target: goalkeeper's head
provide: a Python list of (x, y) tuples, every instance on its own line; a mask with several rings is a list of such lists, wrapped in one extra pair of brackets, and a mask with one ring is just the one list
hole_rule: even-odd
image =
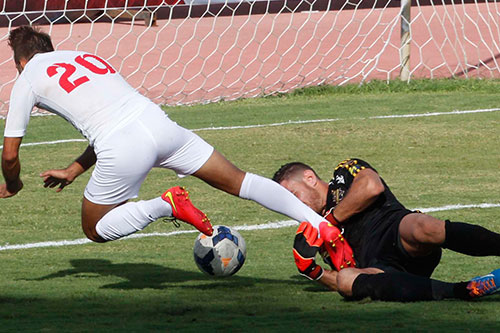
[(29, 26), (22, 26), (10, 31), (8, 43), (12, 49), (14, 54), (14, 61), (19, 72), (22, 72), (25, 65), (35, 54), (54, 51), (54, 49), (50, 36), (37, 28)]
[(299, 199), (319, 214), (321, 214), (325, 208), (328, 189), (328, 183), (324, 182), (310, 166), (301, 162), (292, 162), (284, 165), (274, 174), (273, 179), (291, 192)]
[(280, 183), (285, 180), (301, 178), (304, 171), (309, 170), (313, 172), (315, 176), (319, 178), (315, 171), (308, 165), (301, 162), (292, 162), (283, 165), (277, 170), (272, 178), (275, 182)]

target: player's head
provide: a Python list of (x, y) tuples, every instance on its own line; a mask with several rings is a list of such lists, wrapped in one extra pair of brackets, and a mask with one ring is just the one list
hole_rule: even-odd
[(20, 73), (27, 62), (36, 54), (54, 51), (54, 48), (50, 36), (40, 30), (40, 29), (28, 26), (22, 26), (10, 31), (8, 43), (12, 49), (14, 54), (14, 60)]
[(323, 210), (326, 204), (326, 196), (328, 185), (322, 181), (315, 171), (308, 165), (301, 162), (292, 162), (284, 165), (274, 174), (273, 179), (291, 192), (299, 199), (311, 208), (318, 213), (322, 213)]
[(303, 172), (307, 170), (311, 171), (319, 178), (315, 171), (308, 165), (301, 162), (292, 162), (283, 165), (276, 171), (272, 179), (276, 182), (280, 183), (285, 180), (295, 179), (302, 178)]

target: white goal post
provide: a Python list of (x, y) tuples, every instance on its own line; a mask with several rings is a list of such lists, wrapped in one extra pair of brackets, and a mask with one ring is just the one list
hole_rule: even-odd
[(9, 30), (24, 24), (38, 25), (52, 36), (57, 49), (83, 50), (96, 53), (105, 58), (137, 89), (159, 104), (173, 105), (203, 103), (272, 94), (312, 85), (358, 83), (376, 79), (380, 80), (453, 77), (500, 78), (500, 0), (254, 0), (54, 0), (50, 1), (26, 0), (18, 1), (4, 0), (0, 4), (0, 115), (5, 115), (12, 86), (17, 76), (7, 42)]

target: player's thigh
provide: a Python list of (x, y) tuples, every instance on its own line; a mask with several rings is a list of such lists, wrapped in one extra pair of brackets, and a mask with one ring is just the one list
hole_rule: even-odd
[(158, 160), (155, 166), (173, 170), (180, 177), (191, 175), (200, 169), (212, 155), (214, 148), (208, 143), (196, 134), (178, 125), (167, 117), (156, 114), (151, 114), (148, 119), (140, 119), (150, 129), (158, 148)]
[(209, 144), (196, 134), (178, 125), (167, 117), (161, 110), (153, 108), (147, 111), (140, 119), (142, 126), (149, 129), (150, 133), (158, 148), (158, 160), (155, 166), (170, 169), (177, 173), (180, 178), (189, 175), (193, 175), (203, 180), (209, 184), (217, 188), (238, 196), (245, 173), (235, 166)]
[(140, 122), (150, 130), (158, 148), (159, 160), (156, 166), (173, 170), (181, 177), (189, 175), (193, 175), (203, 180), (211, 185), (234, 195), (238, 195), (245, 173), (235, 166), (209, 144), (196, 134), (178, 125), (172, 121), (159, 108), (153, 108), (148, 110), (144, 116), (141, 116)]
[(229, 161), (218, 151), (214, 150), (211, 156), (203, 166), (196, 172), (193, 175), (201, 179), (216, 188), (237, 196), (239, 195), (242, 183), (245, 176), (245, 173)]
[(443, 221), (428, 215), (420, 213), (412, 213), (403, 217), (399, 226), (399, 231), (401, 242), (410, 255), (419, 255), (426, 254), (433, 248), (442, 244), (445, 239), (445, 222)]

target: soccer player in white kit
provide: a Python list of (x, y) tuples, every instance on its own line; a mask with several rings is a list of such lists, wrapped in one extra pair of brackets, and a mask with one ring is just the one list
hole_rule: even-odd
[(193, 206), (183, 188), (173, 187), (157, 198), (132, 202), (127, 200), (137, 197), (141, 185), (150, 170), (154, 167), (172, 169), (179, 175), (194, 175), (216, 188), (245, 199), (251, 199), (267, 208), (284, 214), (298, 221), (307, 221), (317, 227), (324, 219), (283, 187), (269, 179), (240, 170), (196, 134), (177, 125), (156, 105), (133, 89), (104, 59), (90, 53), (75, 51), (54, 51), (50, 36), (33, 27), (23, 26), (10, 31), (9, 44), (13, 51), (15, 63), (20, 74), (13, 88), (5, 127), (2, 166), (5, 183), (0, 185), (0, 198), (7, 198), (19, 192), (23, 186), (20, 176), (19, 149), (28, 124), (32, 108), (36, 106), (59, 115), (68, 121), (88, 139), (89, 145), (82, 155), (66, 168), (45, 171), (41, 174), (46, 187), (56, 187), (59, 192), (77, 177), (95, 164), (91, 177), (85, 189), (82, 205), (82, 228), (87, 237), (97, 243), (118, 239), (143, 229), (158, 218), (172, 216), (191, 224), (207, 235), (212, 234), (212, 227), (206, 215)]

